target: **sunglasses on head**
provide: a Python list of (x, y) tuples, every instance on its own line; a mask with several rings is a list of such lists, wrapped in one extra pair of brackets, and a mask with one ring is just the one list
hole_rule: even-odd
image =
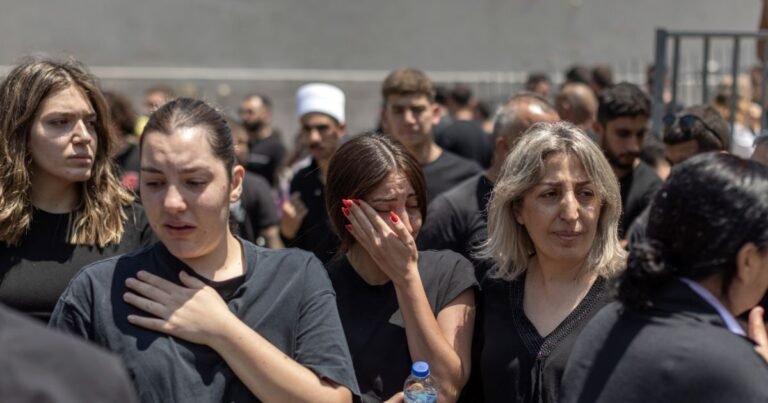
[(673, 126), (677, 122), (680, 129), (683, 133), (690, 137), (694, 126), (697, 122), (702, 124), (703, 128), (712, 134), (717, 141), (722, 144), (722, 142), (716, 131), (709, 126), (699, 117), (693, 114), (689, 114), (678, 117), (673, 114), (665, 115), (662, 120), (665, 129), (664, 132), (668, 132)]

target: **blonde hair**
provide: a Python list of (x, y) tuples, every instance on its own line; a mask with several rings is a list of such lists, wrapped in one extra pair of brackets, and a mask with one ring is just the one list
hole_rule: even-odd
[(133, 196), (122, 187), (115, 175), (111, 157), (115, 142), (108, 106), (95, 80), (82, 65), (74, 61), (58, 62), (47, 60), (30, 60), (15, 67), (0, 85), (0, 176), (0, 241), (10, 245), (17, 245), (29, 229), (34, 211), (30, 198), (32, 183), (30, 176), (31, 155), (28, 145), (29, 134), (39, 108), (49, 96), (73, 86), (79, 88), (88, 99), (97, 114), (96, 131), (98, 138), (91, 176), (88, 180), (81, 183), (81, 206), (71, 215), (68, 241), (73, 244), (95, 245), (101, 247), (121, 241), (124, 230), (124, 224), (127, 218), (122, 207), (133, 201)]
[(581, 163), (590, 180), (595, 184), (597, 194), (601, 201), (601, 208), (596, 237), (585, 261), (585, 268), (599, 275), (608, 276), (623, 268), (626, 253), (620, 245), (617, 230), (622, 207), (618, 182), (602, 152), (581, 130), (567, 122), (553, 123), (537, 123), (526, 132), (505, 160), (488, 205), (488, 237), (477, 255), (482, 259), (494, 259), (496, 267), (490, 276), (510, 281), (527, 270), (534, 245), (525, 227), (516, 221), (514, 211), (520, 208), (524, 195), (542, 180), (546, 158), (553, 154), (564, 153), (576, 157)]

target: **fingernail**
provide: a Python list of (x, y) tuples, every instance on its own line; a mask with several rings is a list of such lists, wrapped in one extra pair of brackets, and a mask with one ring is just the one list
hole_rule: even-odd
[(351, 224), (346, 224), (345, 227), (346, 230), (351, 233), (353, 230), (353, 228)]
[(390, 212), (390, 217), (393, 223), (397, 223), (399, 221), (398, 217), (394, 212)]
[(347, 217), (350, 215), (350, 211), (345, 207), (342, 207), (341, 209), (343, 214)]
[(347, 199), (342, 199), (341, 201), (344, 206), (348, 208), (352, 206), (353, 202)]
[(354, 204), (356, 204), (358, 206), (362, 205), (361, 204), (360, 200), (358, 199), (354, 199), (353, 202), (354, 200)]

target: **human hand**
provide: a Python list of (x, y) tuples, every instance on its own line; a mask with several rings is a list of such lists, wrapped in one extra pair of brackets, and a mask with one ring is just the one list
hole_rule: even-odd
[(398, 392), (398, 393), (394, 395), (389, 399), (382, 403), (403, 403), (404, 401), (404, 393), (402, 392)]
[(344, 199), (342, 211), (351, 224), (346, 226), (347, 229), (378, 265), (383, 272), (391, 279), (396, 286), (401, 286), (418, 277), (418, 253), (415, 241), (410, 233), (400, 219), (394, 212), (390, 212), (386, 222), (372, 207), (365, 202), (360, 200), (351, 201)]
[(766, 362), (768, 362), (768, 336), (764, 320), (764, 309), (759, 306), (752, 308), (749, 314), (748, 325), (748, 337), (756, 344), (755, 349)]
[(287, 238), (291, 239), (295, 237), (302, 223), (308, 212), (308, 209), (301, 199), (300, 193), (294, 191), (291, 195), (289, 200), (285, 201), (282, 205), (282, 214), (280, 226), (281, 233)]
[(136, 278), (126, 279), (126, 286), (131, 290), (123, 295), (125, 302), (156, 317), (153, 318), (130, 314), (127, 318), (130, 323), (155, 331), (165, 333), (194, 343), (209, 345), (220, 334), (224, 331), (229, 320), (237, 319), (217, 292), (211, 287), (181, 270), (179, 276), (183, 286), (178, 285), (145, 271), (139, 271)]

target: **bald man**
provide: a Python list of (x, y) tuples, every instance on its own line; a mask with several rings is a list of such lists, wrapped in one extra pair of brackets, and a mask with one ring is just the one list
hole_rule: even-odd
[(592, 88), (588, 85), (581, 83), (567, 83), (563, 87), (555, 99), (555, 107), (562, 120), (570, 122), (587, 132), (594, 140), (594, 123), (596, 119), (598, 107), (598, 101)]
[(507, 101), (495, 118), (494, 129), (494, 155), (489, 169), (462, 182), (452, 189), (438, 196), (428, 206), (428, 218), (417, 239), (418, 249), (448, 249), (456, 251), (471, 260), (475, 265), (477, 278), (481, 280), (488, 266), (471, 256), (477, 245), (487, 238), (487, 218), (485, 212), (491, 192), (506, 157), (524, 132), (533, 125), (540, 122), (556, 122), (560, 120), (556, 110), (546, 99), (531, 93), (520, 93)]

